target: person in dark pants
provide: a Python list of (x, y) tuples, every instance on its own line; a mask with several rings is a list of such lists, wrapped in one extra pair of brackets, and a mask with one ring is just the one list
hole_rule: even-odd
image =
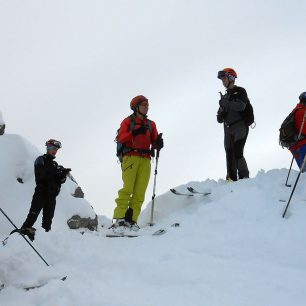
[(231, 68), (226, 68), (218, 72), (218, 78), (221, 79), (226, 91), (225, 95), (221, 94), (221, 98), (219, 102), (220, 106), (217, 113), (217, 121), (224, 124), (224, 144), (226, 155), (227, 172), (226, 179), (229, 181), (237, 181), (238, 177), (240, 179), (249, 178), (249, 172), (247, 164), (243, 154), (244, 152), (244, 147), (248, 136), (249, 128), (243, 119), (242, 112), (244, 111), (249, 100), (245, 89), (235, 85), (235, 80), (237, 77), (237, 73)]
[(51, 226), (56, 204), (56, 198), (60, 191), (61, 185), (66, 181), (66, 177), (71, 170), (70, 168), (65, 169), (63, 166), (59, 166), (54, 160), (58, 149), (61, 148), (61, 142), (51, 139), (46, 142), (47, 151), (46, 154), (38, 157), (35, 161), (34, 165), (36, 186), (29, 212), (25, 221), (22, 226), (18, 231), (21, 233), (28, 236), (33, 242), (36, 230), (33, 226), (42, 210), (43, 210), (42, 223), (42, 227), (47, 232), (51, 230)]

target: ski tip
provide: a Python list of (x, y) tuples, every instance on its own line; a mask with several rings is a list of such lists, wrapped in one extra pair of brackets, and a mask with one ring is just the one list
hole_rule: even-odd
[(173, 194), (181, 196), (186, 196), (191, 197), (194, 195), (192, 194), (182, 193), (177, 191), (177, 190), (172, 188), (172, 189), (169, 190), (173, 193)]
[(157, 236), (162, 235), (166, 233), (166, 229), (160, 229), (158, 230), (151, 235), (153, 236)]
[(187, 190), (191, 192), (195, 192), (195, 190), (191, 187), (187, 187)]
[(109, 238), (132, 238), (139, 237), (138, 235), (134, 235), (122, 234), (124, 235), (118, 234), (120, 235), (116, 234), (107, 234), (106, 237)]

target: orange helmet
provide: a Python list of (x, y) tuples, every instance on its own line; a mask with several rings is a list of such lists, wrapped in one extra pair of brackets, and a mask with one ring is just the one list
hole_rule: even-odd
[(233, 81), (238, 77), (236, 71), (232, 68), (224, 68), (224, 69), (218, 72), (218, 78), (220, 79), (225, 76), (226, 76), (231, 80)]
[(130, 105), (130, 107), (134, 112), (135, 110), (139, 104), (145, 101), (149, 101), (148, 100), (145, 96), (141, 95), (139, 95), (135, 97), (131, 100)]

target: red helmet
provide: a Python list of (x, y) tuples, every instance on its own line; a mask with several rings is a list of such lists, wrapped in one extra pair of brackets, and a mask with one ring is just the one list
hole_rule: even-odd
[(47, 150), (49, 148), (55, 147), (54, 148), (58, 149), (62, 147), (61, 142), (53, 139), (49, 139), (46, 143)]
[(142, 95), (139, 95), (135, 97), (131, 100), (130, 104), (130, 108), (134, 111), (140, 103), (145, 102), (143, 101), (148, 101), (148, 99), (146, 97)]
[(218, 72), (218, 78), (220, 79), (225, 76), (226, 76), (231, 80), (233, 81), (238, 77), (236, 71), (232, 68), (224, 68), (224, 69)]

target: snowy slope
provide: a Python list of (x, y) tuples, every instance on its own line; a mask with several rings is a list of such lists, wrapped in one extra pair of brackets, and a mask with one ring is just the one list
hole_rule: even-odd
[[(34, 167), (34, 161), (42, 153), (24, 138), (18, 135), (6, 134), (0, 137), (0, 206), (13, 221), (17, 227), (21, 226), (27, 215), (31, 202), (35, 186)], [(54, 228), (67, 229), (67, 220), (74, 215), (77, 214), (83, 217), (95, 218), (95, 213), (89, 203), (83, 199), (78, 199), (71, 196), (74, 192), (77, 185), (68, 178), (66, 182), (62, 187), (61, 191), (57, 199), (57, 205), (52, 227)], [(5, 219), (3, 219), (1, 213), (0, 233), (6, 233), (12, 231), (12, 225)], [(34, 226), (39, 227), (42, 221), (39, 218)], [(17, 178), (21, 178), (24, 183), (18, 183)]]
[[(306, 177), (302, 175), (286, 219), (281, 218), (285, 203), (278, 200), (287, 200), (291, 189), (284, 187), (287, 169), (274, 170), (267, 172), (260, 171), (255, 178), (234, 183), (226, 183), (222, 180), (217, 181), (192, 182), (188, 184), (200, 190), (213, 192), (208, 196), (197, 195), (192, 197), (176, 196), (169, 192), (156, 198), (155, 207), (157, 226), (141, 228), (141, 236), (137, 238), (105, 238), (106, 230), (100, 226), (98, 232), (86, 231), (83, 235), (77, 231), (60, 231), (56, 229), (49, 234), (39, 232), (34, 244), (52, 266), (48, 268), (24, 242), (19, 235), (11, 236), (6, 246), (1, 248), (0, 257), (0, 278), (5, 287), (0, 293), (0, 304), (7, 306), (19, 305), (60, 306), (132, 306), (187, 306), (207, 305), (212, 306), (283, 306), (287, 305), (306, 306), (306, 246), (305, 242), (306, 224), (306, 198), (305, 189)], [(23, 291), (19, 287), (37, 282), (39, 280), (50, 280), (46, 285), (38, 289)], [(167, 228), (167, 234), (155, 237), (149, 234), (161, 227)], [(143, 225), (149, 220), (150, 204), (140, 217)], [(180, 222), (180, 227), (174, 228), (168, 226), (175, 222)], [(68, 274), (67, 280), (63, 282), (57, 279)], [(177, 189), (186, 192), (186, 185), (181, 185)], [(295, 171), (290, 179), (294, 180), (297, 174)]]

